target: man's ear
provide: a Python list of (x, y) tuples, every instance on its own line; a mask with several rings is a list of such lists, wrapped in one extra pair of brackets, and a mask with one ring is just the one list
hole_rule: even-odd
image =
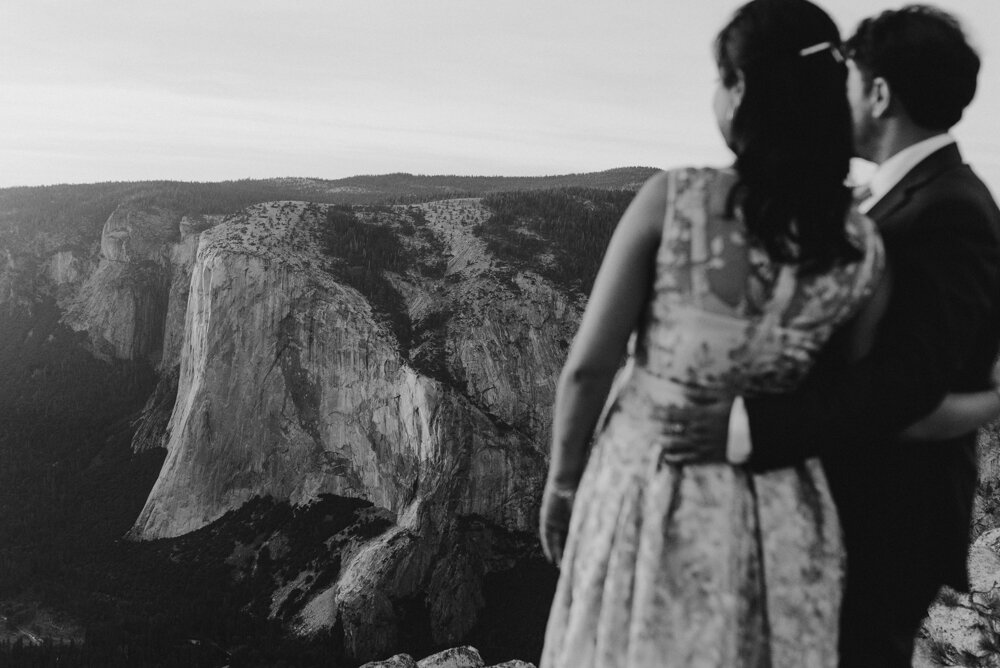
[(734, 109), (739, 107), (745, 92), (745, 77), (743, 71), (738, 69), (736, 70), (737, 80), (731, 90), (733, 105)]
[(871, 103), (870, 107), (873, 118), (883, 118), (888, 112), (892, 103), (892, 92), (888, 82), (883, 77), (875, 77), (872, 82), (869, 97)]

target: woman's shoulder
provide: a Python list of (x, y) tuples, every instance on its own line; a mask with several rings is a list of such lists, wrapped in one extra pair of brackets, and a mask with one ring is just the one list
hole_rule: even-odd
[(659, 171), (649, 177), (637, 192), (618, 227), (625, 234), (638, 234), (653, 240), (661, 239), (664, 224), (675, 219), (675, 213), (691, 213), (694, 209), (716, 201), (710, 196), (723, 180), (735, 177), (732, 171), (718, 168), (686, 166)]
[(676, 180), (680, 182), (731, 182), (737, 180), (737, 173), (732, 167), (726, 167), (686, 165), (663, 170), (653, 175), (649, 180)]
[(690, 203), (692, 195), (699, 202), (714, 202), (717, 198), (712, 196), (719, 194), (725, 195), (730, 191), (738, 179), (737, 173), (733, 169), (708, 166), (680, 166), (658, 172), (648, 179), (643, 188), (654, 188), (675, 204), (680, 200)]

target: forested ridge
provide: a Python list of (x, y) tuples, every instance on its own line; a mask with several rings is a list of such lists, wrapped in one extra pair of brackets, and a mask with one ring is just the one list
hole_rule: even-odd
[(506, 192), (484, 196), (482, 203), (492, 211), (492, 216), (476, 230), (486, 241), (490, 252), (518, 267), (531, 266), (560, 286), (584, 294), (589, 293), (609, 240), (621, 216), (636, 193), (629, 189), (566, 188), (554, 190)]
[(0, 229), (9, 228), (13, 222), (19, 227), (34, 230), (75, 228), (81, 220), (98, 229), (119, 203), (130, 201), (175, 210), (183, 214), (208, 214), (231, 213), (255, 203), (279, 200), (300, 200), (321, 203), (368, 204), (428, 201), (452, 197), (478, 197), (495, 192), (568, 187), (611, 188), (636, 188), (657, 170), (647, 167), (629, 167), (593, 173), (535, 177), (474, 176), (394, 174), (358, 176), (335, 180), (299, 178), (251, 179), (209, 183), (166, 181), (115, 182), (0, 188)]

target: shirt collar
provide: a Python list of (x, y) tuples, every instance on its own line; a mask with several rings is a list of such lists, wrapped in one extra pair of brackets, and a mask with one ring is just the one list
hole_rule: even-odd
[(954, 138), (946, 132), (918, 142), (898, 152), (878, 166), (868, 185), (872, 195), (858, 205), (862, 213), (866, 213), (884, 196), (904, 178), (910, 171), (931, 154), (946, 146), (955, 142)]

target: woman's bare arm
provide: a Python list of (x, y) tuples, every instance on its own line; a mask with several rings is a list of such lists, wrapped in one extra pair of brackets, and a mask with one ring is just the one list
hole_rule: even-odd
[(652, 177), (640, 190), (622, 217), (610, 242), (594, 285), (577, 334), (572, 344), (558, 383), (554, 406), (553, 433), (550, 468), (540, 511), (540, 531), (543, 550), (549, 560), (558, 565), (561, 561), (576, 489), (586, 464), (591, 434), (626, 350), (628, 340), (637, 323), (649, 295), (665, 212), (669, 177), (666, 172)]
[(554, 407), (552, 455), (549, 477), (562, 487), (575, 485), (582, 473), (586, 460), (586, 450), (592, 431), (625, 352), (628, 340), (646, 303), (652, 282), (654, 259), (660, 238), (666, 204), (667, 176), (665, 172), (652, 177), (640, 190), (622, 217), (610, 242), (598, 274), (579, 329), (571, 347), (558, 383)]

